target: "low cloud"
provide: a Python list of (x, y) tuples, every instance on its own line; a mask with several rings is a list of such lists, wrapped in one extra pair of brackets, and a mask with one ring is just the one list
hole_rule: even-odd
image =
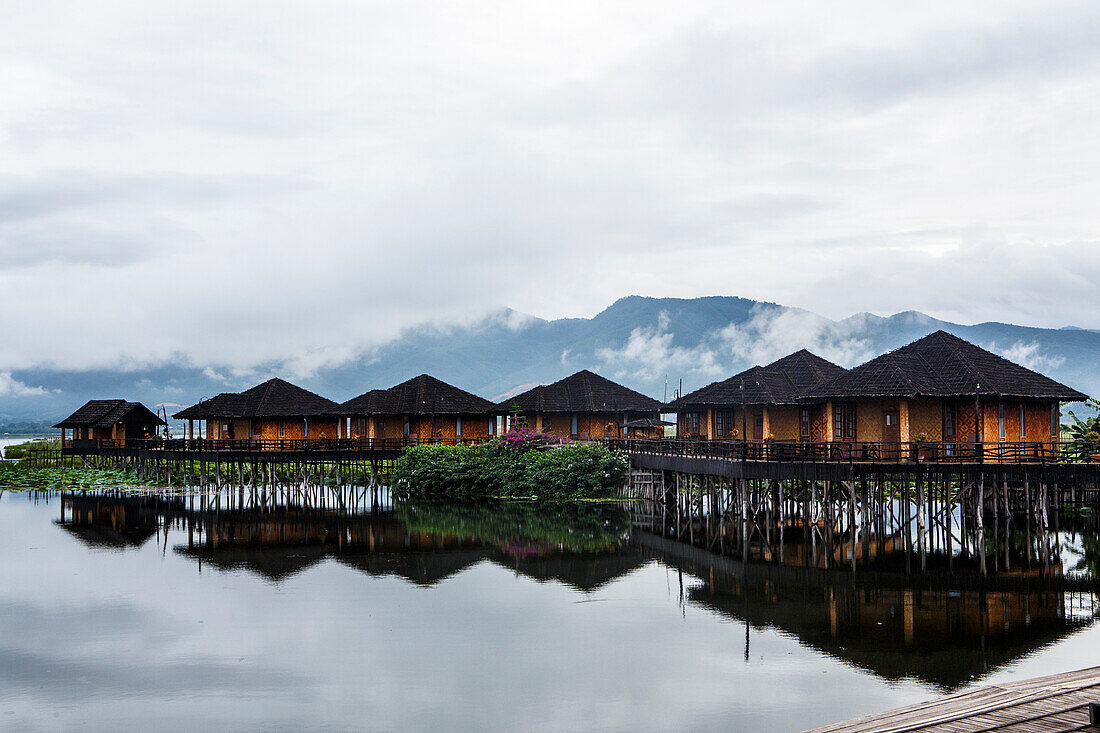
[(620, 348), (602, 348), (597, 350), (596, 356), (606, 370), (610, 370), (617, 378), (630, 377), (643, 380), (651, 380), (665, 374), (689, 374), (706, 377), (716, 377), (724, 373), (724, 367), (717, 362), (716, 355), (705, 342), (693, 347), (678, 346), (673, 344), (674, 332), (670, 330), (671, 320), (667, 312), (662, 311), (655, 325), (634, 328), (625, 343)]
[(1006, 348), (1002, 348), (990, 343), (990, 350), (995, 352), (1007, 359), (1033, 370), (1041, 372), (1049, 372), (1057, 369), (1065, 363), (1065, 357), (1057, 355), (1050, 355), (1043, 352), (1040, 345), (1034, 341), (1027, 343), (1019, 341)]
[(50, 391), (41, 386), (31, 387), (12, 377), (11, 372), (0, 372), (0, 397), (25, 397), (44, 396), (50, 394)]
[(747, 322), (738, 324), (732, 323), (718, 333), (720, 342), (727, 352), (750, 365), (764, 365), (803, 348), (847, 368), (872, 358), (874, 352), (868, 340), (857, 335), (865, 324), (865, 318), (855, 317), (838, 322), (803, 310), (756, 306)]

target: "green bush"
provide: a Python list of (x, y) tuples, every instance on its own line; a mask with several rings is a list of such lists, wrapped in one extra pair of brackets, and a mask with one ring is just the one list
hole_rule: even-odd
[(428, 445), (410, 448), (397, 460), (393, 474), (393, 494), (399, 498), (469, 500), (491, 497), (517, 497), (547, 499), (574, 499), (608, 497), (616, 494), (625, 480), (629, 465), (624, 457), (598, 444), (574, 444), (542, 449), (516, 449), (497, 441), (473, 446), (450, 446)]

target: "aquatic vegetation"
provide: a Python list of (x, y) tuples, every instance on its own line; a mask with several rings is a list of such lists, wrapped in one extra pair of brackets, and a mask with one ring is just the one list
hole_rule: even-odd
[(614, 496), (624, 484), (630, 465), (624, 456), (599, 444), (574, 444), (538, 449), (497, 441), (472, 446), (427, 445), (410, 448), (397, 460), (393, 472), (392, 487), (396, 498), (471, 500), (489, 497), (505, 498), (574, 499), (599, 498)]
[(133, 471), (110, 469), (62, 467), (30, 468), (21, 463), (0, 463), (0, 488), (15, 490), (47, 490), (144, 487), (149, 486), (151, 482), (139, 479)]

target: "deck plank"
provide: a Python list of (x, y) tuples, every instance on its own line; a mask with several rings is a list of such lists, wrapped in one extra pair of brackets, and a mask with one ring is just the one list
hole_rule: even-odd
[(1087, 703), (1100, 701), (1100, 666), (1071, 672), (981, 688), (839, 723), (816, 728), (804, 733), (908, 733), (918, 731), (926, 733), (1022, 733), (1082, 730), (1087, 731), (1100, 731), (1088, 725)]

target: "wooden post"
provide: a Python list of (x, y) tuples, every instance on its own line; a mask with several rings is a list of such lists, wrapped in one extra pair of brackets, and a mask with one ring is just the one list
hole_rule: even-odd
[(978, 549), (980, 560), (980, 572), (984, 577), (987, 573), (986, 562), (986, 556), (984, 542), (985, 537), (984, 524), (984, 470), (979, 477), (976, 514), (978, 541)]

